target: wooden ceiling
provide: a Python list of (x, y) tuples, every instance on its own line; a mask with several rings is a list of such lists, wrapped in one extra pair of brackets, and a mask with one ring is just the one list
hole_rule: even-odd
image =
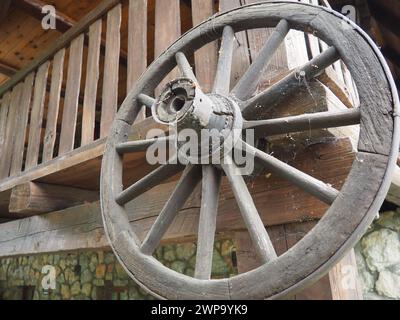
[[(43, 51), (64, 32), (97, 6), (102, 0), (5, 0), (1, 0), (0, 11), (9, 3), (9, 7), (4, 18), (0, 19), (0, 85), (17, 71), (23, 68)], [(334, 9), (341, 11), (344, 5), (349, 4), (356, 6), (358, 13), (358, 23), (371, 34), (381, 48), (388, 61), (396, 80), (400, 82), (400, 1), (396, 0), (329, 0)], [(56, 8), (58, 17), (57, 30), (43, 30), (41, 26), (41, 12), (40, 7), (46, 4), (51, 4)], [(149, 0), (148, 19), (149, 23), (148, 46), (148, 52), (149, 62), (154, 58), (154, 0)], [(182, 0), (182, 32), (192, 27), (190, 4), (190, 0)], [(126, 51), (126, 43), (127, 25), (122, 24), (122, 51)], [(123, 14), (127, 15), (127, 0), (123, 0)]]

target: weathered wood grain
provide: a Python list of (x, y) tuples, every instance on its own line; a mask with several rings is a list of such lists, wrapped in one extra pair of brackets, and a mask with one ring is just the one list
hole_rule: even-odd
[(0, 152), (2, 155), (5, 148), (6, 138), (6, 136), (7, 120), (8, 116), (10, 101), (11, 96), (11, 92), (7, 92), (3, 97), (1, 101), (0, 108)]
[(66, 90), (63, 111), (59, 147), (58, 155), (62, 155), (74, 149), (77, 117), (79, 98), (82, 70), (83, 55), (84, 35), (82, 34), (72, 41), (70, 49)]
[[(163, 1), (165, 0), (155, 0), (155, 30), (157, 30), (155, 36), (154, 51), (155, 59), (167, 49), (181, 34), (181, 28), (180, 5), (179, 0)], [(159, 85), (156, 90), (156, 97), (160, 92), (166, 83), (171, 80), (175, 78), (179, 77), (179, 73), (177, 69), (174, 69)]]
[(26, 158), (25, 165), (25, 170), (28, 170), (36, 166), (38, 163), (40, 144), (41, 135), (43, 119), (44, 107), (47, 81), (49, 65), (49, 62), (45, 62), (39, 69), (36, 75), (34, 91), (30, 121), (30, 127), (28, 139), (28, 145)]
[[(217, 63), (218, 42), (214, 41), (195, 52), (195, 64), (196, 76), (204, 92), (211, 92), (212, 86), (214, 81)], [(214, 14), (214, 0), (192, 0), (192, 14), (193, 26), (197, 26), (197, 25), (208, 18)]]
[(54, 154), (54, 150), (57, 133), (57, 124), (60, 106), (61, 90), (63, 78), (64, 64), (65, 53), (65, 49), (61, 49), (55, 56), (53, 61), (52, 72), (51, 84), (49, 96), (49, 101), (47, 114), (46, 121), (46, 127), (43, 146), (43, 162), (46, 162), (52, 159)]
[(2, 155), (4, 155), (0, 164), (0, 178), (4, 179), (9, 176), (12, 158), (12, 153), (16, 127), (17, 129), (18, 106), (21, 98), (22, 92), (22, 82), (14, 87), (10, 97), (9, 108), (6, 125), (5, 133), (5, 137), (4, 144), (2, 150)]
[(31, 72), (26, 78), (23, 85), (21, 95), (21, 99), (17, 108), (17, 118), (16, 122), (18, 127), (15, 133), (14, 147), (12, 152), (13, 156), (10, 175), (12, 176), (17, 174), (22, 171), (23, 159), (25, 149), (25, 145), (27, 128), (29, 112), (30, 112), (32, 94), (33, 90), (32, 91), (35, 75), (35, 74)]
[(119, 69), (120, 43), (121, 10), (121, 5), (118, 5), (110, 11), (107, 16), (106, 48), (105, 59), (103, 84), (102, 97), (102, 108), (100, 128), (100, 137), (104, 137), (108, 135), (111, 126), (117, 111), (118, 97), (118, 83)]
[(9, 212), (15, 214), (15, 217), (27, 217), (44, 213), (58, 211), (63, 209), (80, 205), (84, 203), (91, 203), (98, 200), (98, 192), (75, 188), (40, 183), (28, 182), (12, 189), (12, 191), (9, 206)]
[(119, 0), (103, 0), (97, 7), (85, 16), (82, 20), (69, 30), (66, 32), (53, 44), (37, 58), (33, 61), (25, 68), (17, 73), (15, 76), (2, 86), (0, 88), (0, 96), (1, 96), (16, 84), (25, 78), (26, 74), (27, 75), (36, 69), (46, 61), (50, 59), (55, 53), (69, 45), (71, 41), (81, 34), (95, 21), (106, 13), (113, 7), (121, 1)]
[[(311, 27), (312, 31), (319, 30), (318, 34), (327, 44), (340, 47), (342, 34), (341, 21), (333, 12), (324, 11), (322, 7), (311, 6), (296, 2), (266, 2), (231, 11), (216, 17), (185, 35), (162, 55), (159, 60), (150, 67), (142, 78), (143, 83), (139, 83), (123, 105), (115, 125), (115, 130), (109, 138), (109, 144), (103, 160), (102, 191), (103, 214), (109, 237), (114, 249), (130, 271), (130, 275), (141, 280), (149, 290), (165, 298), (189, 297), (193, 299), (201, 299), (206, 294), (213, 296), (228, 284), (224, 282), (213, 282), (211, 286), (201, 286), (196, 280), (179, 278), (143, 256), (138, 249), (139, 241), (128, 227), (123, 208), (116, 206), (113, 198), (109, 196), (120, 192), (122, 163), (119, 155), (115, 153), (114, 145), (125, 139), (133, 119), (132, 115), (137, 109), (136, 98), (139, 93), (150, 94), (160, 80), (174, 68), (174, 57), (178, 51), (187, 52), (219, 37), (224, 27), (229, 24), (237, 33), (248, 28), (263, 28), (272, 27), (282, 18), (287, 19), (292, 27), (303, 31)], [(326, 214), (312, 231), (287, 253), (276, 260), (248, 273), (229, 279), (229, 294), (225, 293), (225, 298), (238, 299), (280, 298), (293, 293), (323, 276), (358, 239), (372, 221), (383, 200), (390, 182), (388, 174), (395, 159), (399, 138), (396, 125), (395, 135), (385, 135), (382, 131), (382, 143), (391, 156), (360, 152), (354, 161), (353, 169), (342, 191)], [(381, 67), (386, 65), (374, 44), (365, 42), (363, 31), (356, 26), (344, 30), (344, 38), (359, 39), (362, 43), (352, 41), (353, 56), (363, 56), (364, 50), (370, 53), (362, 63), (366, 63), (371, 57), (372, 65), (380, 75), (385, 73)], [(384, 100), (384, 108), (376, 106), (382, 113), (374, 114), (375, 117), (381, 117), (382, 124), (389, 124), (389, 131), (398, 120), (389, 114), (394, 108), (394, 101)], [(391, 82), (381, 80), (382, 87), (379, 95), (386, 92), (388, 98), (393, 90)], [(358, 80), (360, 84), (370, 80), (359, 74)], [(376, 138), (376, 132), (367, 130), (372, 138)], [(327, 20), (333, 24), (324, 30)], [(340, 56), (345, 60), (345, 54), (342, 49)], [(360, 173), (366, 170), (370, 173), (366, 176)], [(167, 287), (165, 277), (171, 277)], [(184, 294), (180, 290), (182, 285), (186, 288)]]
[[(129, 0), (129, 14), (128, 37), (128, 55), (127, 78), (127, 92), (131, 91), (139, 78), (147, 68), (147, 29), (148, 25), (147, 20), (147, 12), (148, 0)], [(145, 108), (142, 108), (138, 115), (136, 121), (141, 121), (146, 117)]]
[(363, 300), (363, 294), (361, 286), (355, 254), (354, 249), (352, 249), (346, 255), (337, 265), (335, 265), (329, 273), (329, 277), (332, 295), (333, 300)]
[(99, 20), (89, 27), (89, 41), (88, 54), (86, 78), (83, 107), (82, 122), (82, 126), (81, 145), (86, 145), (94, 140), (95, 121), (96, 111), (96, 103), (98, 84), (100, 72), (100, 64), (99, 66), (102, 26), (102, 20)]

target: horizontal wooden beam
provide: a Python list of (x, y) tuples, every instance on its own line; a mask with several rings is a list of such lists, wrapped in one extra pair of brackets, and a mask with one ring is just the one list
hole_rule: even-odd
[(103, 0), (102, 3), (89, 13), (79, 22), (72, 28), (66, 32), (50, 46), (51, 47), (38, 57), (32, 61), (29, 65), (19, 72), (3, 85), (0, 88), (0, 97), (9, 90), (22, 80), (30, 73), (38, 68), (42, 64), (48, 60), (52, 58), (53, 55), (63, 48), (67, 47), (71, 41), (81, 34), (85, 32), (89, 26), (97, 20), (104, 15), (112, 8), (118, 4), (121, 0)]
[(80, 205), (87, 202), (91, 203), (98, 200), (99, 196), (97, 191), (92, 191), (62, 186), (40, 183), (28, 182), (12, 189), (9, 206), (9, 212), (14, 214), (19, 217), (24, 217), (56, 211), (71, 207)]
[[(42, 8), (47, 4), (40, 0), (16, 0), (16, 6), (27, 13), (31, 15), (35, 18), (41, 21), (43, 17)], [(56, 10), (56, 17), (55, 15), (56, 23), (56, 28), (59, 32), (64, 33), (76, 25), (78, 21), (64, 14), (58, 10)], [(121, 49), (120, 56), (120, 63), (125, 66), (127, 65), (127, 52)], [(106, 42), (103, 37), (101, 40), (101, 53), (104, 57), (105, 53), (105, 46)], [(87, 47), (89, 43), (89, 39), (88, 35), (85, 35), (85, 44)]]
[[(100, 248), (108, 245), (103, 228), (100, 206), (98, 202), (51, 213), (27, 218), (10, 222), (0, 225), (0, 257), (4, 256)], [(327, 206), (323, 203), (278, 177), (265, 172), (252, 181), (247, 182), (263, 223), (267, 226), (272, 226), (305, 221), (317, 220), (325, 213)], [(355, 156), (350, 142), (346, 138), (335, 142), (319, 143), (299, 151), (298, 159), (290, 163), (308, 172), (312, 169), (317, 177), (339, 188), (344, 181), (347, 175)], [(176, 182), (172, 181), (159, 186), (140, 196), (126, 205), (128, 218), (132, 227), (142, 240), (154, 222), (175, 186)], [(196, 190), (180, 212), (164, 238), (164, 242), (173, 242), (191, 240), (196, 239), (200, 204), (200, 191)], [(230, 187), (227, 181), (223, 178), (217, 222), (218, 233), (229, 233), (233, 231), (244, 229), (244, 224)], [(312, 168), (308, 165), (312, 162), (314, 164)]]
[(2, 61), (0, 61), (0, 73), (8, 77), (10, 77), (17, 73), (19, 69), (6, 63)]

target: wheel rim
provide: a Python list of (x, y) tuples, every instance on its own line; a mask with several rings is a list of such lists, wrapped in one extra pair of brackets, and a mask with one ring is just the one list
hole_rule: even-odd
[[(299, 3), (276, 1), (242, 7), (214, 17), (184, 35), (151, 65), (122, 105), (108, 140), (102, 167), (101, 200), (104, 225), (112, 247), (118, 258), (131, 276), (152, 294), (161, 298), (211, 299), (278, 298), (291, 294), (321, 277), (359, 238), (372, 221), (382, 202), (389, 187), (391, 174), (397, 157), (399, 140), (398, 119), (398, 98), (387, 65), (377, 49), (363, 31), (342, 16), (328, 9)], [(260, 245), (258, 249), (265, 264), (256, 269), (229, 279), (209, 280), (210, 263), (197, 267), (195, 275), (198, 279), (182, 275), (166, 268), (149, 255), (142, 252), (140, 248), (142, 244), (130, 226), (122, 204), (134, 195), (134, 191), (123, 201), (115, 202), (122, 194), (122, 158), (117, 149), (127, 139), (129, 131), (141, 104), (154, 104), (148, 97), (158, 84), (176, 65), (176, 59), (184, 76), (195, 81), (194, 76), (185, 65), (184, 53), (199, 49), (203, 45), (223, 35), (222, 45), (228, 48), (220, 58), (229, 60), (229, 45), (234, 32), (261, 27), (277, 27), (276, 42), (280, 41), (279, 35), (285, 34), (287, 26), (302, 31), (312, 31), (332, 48), (316, 61), (321, 66), (331, 62), (337, 53), (348, 67), (358, 88), (361, 105), (359, 114), (353, 112), (337, 114), (333, 122), (347, 124), (361, 118), (359, 151), (348, 178), (340, 193), (314, 181), (310, 186), (300, 182), (304, 176), (286, 174), (285, 178), (297, 183), (315, 196), (332, 204), (315, 228), (296, 245), (280, 257), (276, 258), (268, 237), (261, 229), (260, 221), (255, 208), (246, 208), (245, 203), (251, 200), (250, 193), (238, 198), (240, 208), (248, 213), (243, 214), (248, 229), (258, 236)], [(266, 97), (248, 98), (246, 92), (252, 82), (243, 78), (242, 85), (234, 89), (235, 94), (246, 98), (247, 104), (241, 106), (248, 121), (252, 107)], [(178, 194), (199, 183), (202, 172), (193, 165), (184, 171)], [(203, 177), (211, 187), (203, 192), (203, 196), (208, 197), (219, 187), (220, 176), (214, 167), (204, 166)], [(206, 224), (213, 225), (217, 197), (213, 197), (209, 209), (200, 213), (200, 236)], [(226, 82), (217, 79), (226, 79), (230, 68), (220, 68), (214, 88), (215, 93), (226, 95), (228, 90)], [(242, 178), (232, 175), (232, 167), (223, 167), (230, 181), (238, 189), (233, 192), (240, 195), (246, 189)], [(177, 173), (181, 168), (166, 165), (156, 170), (154, 177), (168, 177)], [(279, 127), (270, 122), (245, 121), (244, 126), (260, 128), (264, 132)], [(253, 151), (265, 163), (282, 174), (283, 169), (280, 163), (274, 163), (271, 156)], [(209, 255), (208, 249), (213, 238), (199, 244), (198, 254), (205, 262)], [(312, 120), (317, 126), (328, 125), (333, 120), (321, 117)], [(292, 119), (297, 129), (305, 122), (311, 123), (309, 117)], [(152, 239), (145, 252), (149, 254), (159, 239)], [(309, 65), (297, 72), (312, 73)], [(267, 99), (279, 99), (274, 94), (269, 91)], [(153, 185), (147, 181), (141, 190), (146, 190)], [(276, 43), (271, 43), (270, 50), (275, 47)], [(248, 79), (253, 79), (250, 71)]]

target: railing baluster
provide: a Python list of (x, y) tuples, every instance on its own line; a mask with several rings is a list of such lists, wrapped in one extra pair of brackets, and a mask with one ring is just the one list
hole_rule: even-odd
[(118, 5), (108, 12), (107, 19), (106, 47), (104, 73), (102, 103), (102, 109), (100, 131), (100, 136), (103, 137), (107, 136), (115, 116), (117, 110), (118, 98), (118, 80), (119, 66), (120, 44), (121, 7), (121, 5)]
[[(167, 47), (173, 43), (181, 34), (180, 4), (180, 0), (172, 0), (168, 1), (162, 0), (156, 0), (155, 15), (155, 29), (157, 30), (155, 34), (154, 53), (154, 57), (155, 59), (167, 49)], [(175, 68), (159, 85), (156, 90), (156, 97), (168, 81), (173, 79), (179, 77), (179, 71)]]
[(32, 104), (32, 108), (30, 120), (30, 125), (28, 145), (26, 161), (25, 166), (25, 170), (30, 169), (34, 167), (38, 164), (38, 160), (40, 145), (41, 134), (43, 118), (43, 114), (45, 98), (48, 73), (49, 66), (50, 62), (45, 62), (39, 69), (36, 75), (34, 90), (34, 95)]
[(61, 49), (55, 56), (53, 61), (52, 74), (51, 85), (49, 97), (49, 102), (46, 125), (46, 129), (44, 139), (43, 158), (43, 162), (49, 161), (53, 158), (54, 148), (57, 132), (57, 121), (59, 112), (60, 100), (60, 95), (63, 77), (65, 52), (65, 49)]
[(99, 74), (100, 46), (101, 47), (102, 19), (100, 19), (91, 26), (89, 30), (89, 42), (87, 66), (86, 81), (85, 85), (82, 120), (82, 130), (81, 145), (85, 145), (93, 141), (94, 137), (96, 109), (96, 102), (98, 86)]

